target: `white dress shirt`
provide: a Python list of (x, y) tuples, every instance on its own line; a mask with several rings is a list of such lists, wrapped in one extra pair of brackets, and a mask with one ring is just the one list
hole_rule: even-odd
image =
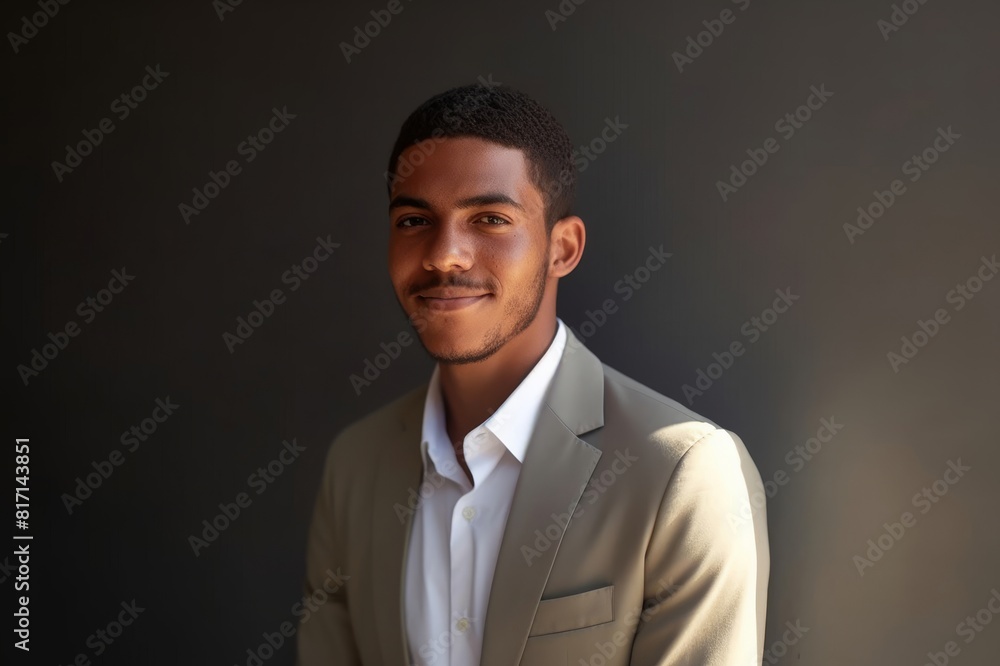
[(419, 489), (420, 500), (414, 512), (406, 564), (405, 589), (405, 624), (412, 665), (421, 666), (472, 666), (480, 662), (485, 617), (499, 548), (520, 470), (546, 392), (562, 356), (567, 337), (564, 323), (557, 318), (557, 332), (549, 348), (496, 412), (465, 436), (463, 446), (465, 459), (475, 483), (470, 483), (456, 456), (446, 430), (438, 367), (432, 372), (424, 407), (421, 444), (424, 480)]

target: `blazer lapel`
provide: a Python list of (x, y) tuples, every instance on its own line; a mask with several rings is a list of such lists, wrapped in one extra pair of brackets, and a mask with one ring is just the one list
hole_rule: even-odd
[[(566, 345), (526, 451), (498, 555), (485, 621), (481, 666), (508, 666), (518, 662), (565, 528), (552, 515), (572, 514), (601, 456), (601, 451), (577, 437), (604, 425), (602, 364), (568, 329)], [(423, 405), (426, 394), (426, 385), (401, 408), (398, 436), (381, 448), (371, 519), (374, 608), (383, 620), (376, 627), (384, 665), (412, 663), (406, 644), (404, 577), (413, 513), (408, 503), (410, 489), (419, 489), (422, 479), (422, 464), (419, 449)], [(545, 534), (551, 545), (536, 555), (524, 549), (535, 549), (536, 529)]]
[(568, 329), (566, 348), (551, 384), (527, 449), (515, 490), (497, 560), (485, 621), (481, 666), (508, 666), (518, 663), (523, 652), (533, 619), (568, 522), (558, 519), (565, 514), (572, 515), (602, 454), (601, 450), (577, 437), (604, 425), (602, 364)]

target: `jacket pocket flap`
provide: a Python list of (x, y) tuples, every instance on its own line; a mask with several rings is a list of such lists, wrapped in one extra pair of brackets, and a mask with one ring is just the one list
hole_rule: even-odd
[(611, 621), (613, 617), (613, 607), (612, 602), (613, 584), (604, 587), (576, 594), (540, 601), (529, 635), (533, 636), (583, 628)]

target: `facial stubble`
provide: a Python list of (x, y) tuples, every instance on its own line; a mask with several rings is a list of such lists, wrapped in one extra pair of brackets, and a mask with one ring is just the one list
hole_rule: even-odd
[[(530, 326), (537, 316), (543, 299), (547, 280), (549, 247), (547, 242), (545, 251), (530, 287), (530, 300), (515, 300), (508, 302), (502, 319), (485, 334), (482, 345), (476, 350), (465, 353), (444, 354), (435, 352), (428, 348), (418, 331), (418, 338), (430, 357), (439, 363), (456, 365), (479, 362), (492, 356), (511, 340)], [(512, 326), (504, 325), (513, 320)]]

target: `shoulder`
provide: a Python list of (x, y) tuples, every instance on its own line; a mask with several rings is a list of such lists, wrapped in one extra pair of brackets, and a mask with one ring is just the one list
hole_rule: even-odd
[(399, 438), (408, 428), (414, 426), (419, 430), (427, 384), (425, 383), (410, 390), (380, 407), (350, 422), (338, 431), (329, 445), (327, 455), (327, 466), (336, 465), (350, 468), (365, 461), (374, 459), (385, 444)]
[(606, 424), (616, 428), (647, 432), (650, 437), (657, 438), (677, 449), (684, 449), (702, 437), (720, 428), (712, 419), (691, 409), (613, 368), (602, 362), (604, 373), (604, 396)]
[(684, 406), (676, 400), (672, 399), (637, 381), (606, 364), (602, 363), (604, 371), (606, 390), (610, 388), (616, 398), (633, 404), (634, 409), (644, 409), (662, 413), (678, 420), (708, 424), (714, 427), (718, 427), (712, 420)]
[(734, 432), (699, 413), (602, 363), (604, 367), (605, 397), (605, 432), (600, 439), (602, 449), (611, 454), (625, 443), (632, 447), (632, 455), (639, 463), (633, 477), (638, 485), (649, 489), (650, 495), (663, 498), (673, 514), (694, 513), (706, 516), (709, 523), (728, 520), (733, 516), (744, 516), (749, 508), (748, 497), (764, 496), (759, 471), (743, 440)]
[(708, 417), (695, 411), (603, 363), (604, 376), (604, 394), (606, 441), (631, 442), (643, 453), (656, 455), (649, 456), (659, 475), (671, 475), (682, 459), (697, 446), (699, 454), (690, 456), (689, 465), (696, 462), (699, 469), (710, 475), (723, 468), (742, 467), (752, 475), (757, 471), (746, 469), (748, 464), (753, 467), (748, 451), (740, 437)]

